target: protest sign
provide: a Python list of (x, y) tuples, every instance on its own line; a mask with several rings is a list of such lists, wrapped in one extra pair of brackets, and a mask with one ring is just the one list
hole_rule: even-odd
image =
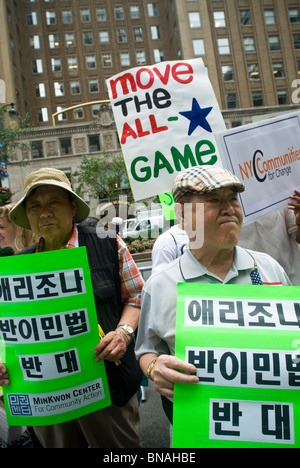
[(216, 145), (214, 132), (225, 130), (224, 121), (202, 60), (195, 59), (187, 61), (160, 62), (154, 65), (134, 68), (114, 76), (107, 80), (107, 86), (118, 131), (131, 186), (135, 199), (139, 200), (171, 191), (173, 180), (179, 171), (192, 166), (209, 164), (222, 166)]
[(288, 447), (300, 447), (300, 397), (299, 393), (300, 381), (300, 342), (299, 338), (300, 318), (299, 287), (291, 287), (188, 284), (179, 284), (176, 320), (176, 357), (196, 366), (200, 384), (189, 385), (175, 384), (173, 427), (173, 448), (222, 447), (275, 447), (280, 445)]
[(10, 373), (10, 385), (3, 388), (8, 425), (24, 425), (35, 426), (53, 424), (63, 422), (82, 416), (110, 405), (110, 398), (105, 369), (104, 362), (96, 363), (93, 349), (99, 341), (99, 332), (86, 248), (80, 248), (2, 258), (1, 263), (0, 290), (0, 356)]
[(294, 193), (294, 189), (299, 189), (300, 163), (300, 112), (287, 114), (277, 117), (216, 134), (218, 145), (224, 163), (244, 184), (246, 188), (245, 192), (239, 195), (243, 210), (245, 224), (255, 220), (275, 210), (285, 207), (290, 196)]

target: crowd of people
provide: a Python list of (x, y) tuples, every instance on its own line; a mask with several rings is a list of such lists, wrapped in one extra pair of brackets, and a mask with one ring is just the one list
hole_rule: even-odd
[[(300, 192), (293, 193), (286, 209), (243, 228), (243, 216), (238, 194), (246, 189), (237, 177), (224, 169), (213, 166), (198, 166), (183, 170), (173, 182), (173, 194), (178, 225), (162, 235), (153, 247), (153, 273), (146, 285), (124, 242), (117, 234), (99, 235), (99, 229), (84, 223), (89, 215), (89, 206), (73, 190), (69, 180), (63, 172), (52, 168), (44, 168), (29, 174), (24, 181), (24, 195), (18, 202), (0, 208), (0, 247), (11, 246), (17, 255), (28, 255), (86, 245), (91, 274), (98, 321), (106, 335), (91, 346), (91, 358), (99, 362), (104, 360), (112, 402), (110, 406), (82, 417), (63, 423), (29, 428), (37, 447), (49, 448), (85, 447), (98, 448), (141, 448), (138, 399), (137, 395), (143, 376), (153, 381), (154, 388), (162, 395), (162, 406), (172, 424), (174, 383), (195, 384), (199, 382), (194, 366), (175, 357), (176, 290), (178, 282), (245, 285), (281, 284), (287, 286), (300, 284)], [(12, 375), (3, 362), (0, 366), (0, 386), (9, 386)], [(22, 233), (22, 242), (17, 240), (17, 229)], [(120, 367), (114, 364), (118, 360), (122, 361)], [(200, 205), (204, 210), (199, 218)]]

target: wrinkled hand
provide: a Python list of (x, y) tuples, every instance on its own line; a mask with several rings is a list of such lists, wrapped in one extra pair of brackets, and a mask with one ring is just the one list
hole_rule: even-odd
[(291, 202), (288, 203), (288, 207), (293, 211), (294, 211), (295, 217), (295, 221), (298, 227), (299, 225), (300, 227), (300, 192), (296, 190), (294, 191), (294, 195), (290, 197)]
[[(97, 355), (95, 359), (97, 363), (103, 359), (110, 361), (115, 361), (123, 357), (127, 349), (126, 345), (125, 340), (120, 332), (112, 331), (105, 335), (101, 340), (99, 344), (95, 348), (93, 353)], [(129, 336), (127, 340), (130, 340)]]
[(5, 368), (4, 364), (0, 363), (0, 386), (5, 386), (9, 385), (9, 375), (8, 375), (6, 367)]
[(160, 355), (157, 360), (152, 370), (151, 375), (154, 385), (154, 389), (164, 396), (169, 397), (174, 397), (174, 383), (184, 383), (189, 384), (198, 383), (199, 381), (198, 377), (190, 374), (196, 374), (197, 369), (193, 365), (180, 360), (174, 356), (164, 355)]

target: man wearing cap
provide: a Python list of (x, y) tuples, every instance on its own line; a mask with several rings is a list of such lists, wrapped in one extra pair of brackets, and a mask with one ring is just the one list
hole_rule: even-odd
[[(32, 230), (39, 240), (37, 244), (24, 250), (20, 254), (28, 254), (82, 246), (86, 246), (91, 274), (96, 307), (99, 323), (105, 334), (99, 344), (95, 343), (91, 350), (91, 359), (98, 361), (104, 359), (112, 402), (111, 406), (72, 421), (55, 425), (34, 428), (35, 433), (44, 448), (88, 447), (95, 448), (131, 448), (140, 447), (139, 418), (136, 393), (139, 387), (142, 375), (134, 354), (132, 336), (138, 324), (140, 308), (140, 297), (143, 281), (123, 241), (114, 233), (96, 231), (96, 228), (76, 226), (89, 215), (89, 207), (72, 189), (69, 180), (63, 172), (52, 168), (44, 168), (28, 175), (24, 182), (24, 195), (10, 213), (10, 220), (17, 225)], [(0, 385), (9, 385), (9, 371), (0, 363)], [(118, 367), (114, 362), (118, 360), (122, 361)]]
[[(175, 212), (189, 237), (189, 245), (182, 255), (148, 280), (145, 285), (142, 294), (142, 303), (136, 348), (136, 355), (145, 374), (153, 380), (155, 389), (164, 397), (173, 398), (174, 382), (187, 383), (198, 383), (195, 366), (175, 358), (175, 332), (177, 293), (177, 284), (183, 282), (221, 284), (265, 284), (290, 285), (289, 279), (280, 265), (268, 255), (244, 249), (237, 246), (243, 222), (242, 210), (237, 193), (244, 191), (244, 186), (234, 175), (224, 169), (213, 166), (197, 166), (181, 172), (174, 181), (173, 192), (175, 203)], [(163, 398), (163, 403), (167, 414), (171, 416), (170, 400)]]

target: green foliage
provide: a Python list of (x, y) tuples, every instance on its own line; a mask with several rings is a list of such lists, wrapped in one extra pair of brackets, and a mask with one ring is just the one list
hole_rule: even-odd
[(3, 150), (6, 157), (6, 160), (8, 163), (11, 156), (13, 148), (28, 149), (28, 145), (19, 140), (24, 135), (32, 130), (32, 127), (29, 120), (29, 116), (28, 113), (24, 119), (18, 118), (17, 124), (8, 125), (8, 120), (5, 119), (7, 111), (7, 108), (2, 108), (0, 111), (0, 139), (3, 145)]
[(117, 155), (105, 154), (100, 157), (88, 157), (87, 155), (83, 155), (81, 163), (77, 171), (73, 173), (72, 177), (76, 185), (76, 192), (82, 196), (84, 192), (88, 191), (92, 197), (102, 199), (114, 199), (120, 194), (120, 184), (128, 179), (125, 164), (122, 155)]
[(5, 204), (9, 203), (12, 195), (10, 188), (6, 187), (0, 187), (0, 206), (4, 206)]

